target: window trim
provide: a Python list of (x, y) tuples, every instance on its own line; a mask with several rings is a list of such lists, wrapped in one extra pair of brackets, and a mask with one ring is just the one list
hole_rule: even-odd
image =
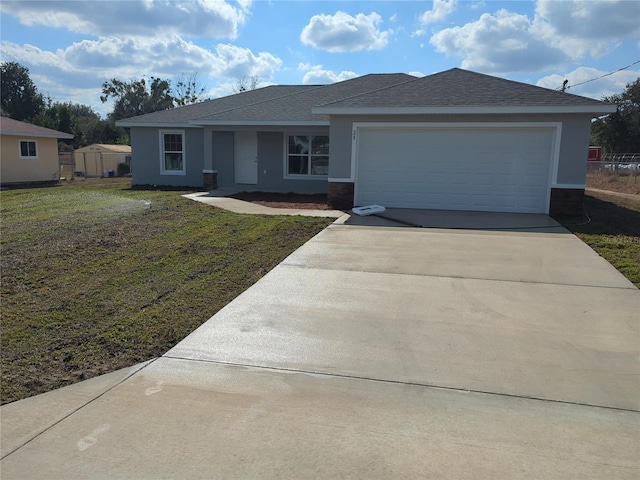
[[(185, 130), (169, 129), (159, 130), (159, 149), (160, 171), (161, 175), (174, 175), (185, 176), (186, 174), (187, 159), (186, 144), (186, 135)], [(166, 134), (179, 134), (182, 138), (182, 170), (167, 170), (165, 167), (165, 159), (164, 138)]]
[[(35, 139), (27, 140), (29, 139), (20, 139), (18, 143), (18, 148), (19, 158), (22, 159), (38, 159), (38, 154), (39, 148), (38, 150), (37, 140)], [(32, 155), (23, 156), (22, 153), (22, 143), (24, 142), (29, 143), (33, 143), (35, 147), (35, 155), (31, 156)], [(28, 151), (28, 146), (27, 149)]]
[[(297, 133), (285, 133), (283, 141), (284, 148), (283, 169), (283, 179), (300, 180), (328, 180), (328, 173), (323, 175), (314, 175), (310, 173), (304, 174), (289, 174), (289, 137), (294, 136), (319, 137), (321, 136), (329, 138), (329, 146), (330, 144), (330, 138), (328, 134)], [(313, 154), (310, 151), (307, 156), (309, 162)], [(330, 162), (330, 153), (326, 155)], [(309, 172), (311, 171), (311, 164), (309, 163)]]

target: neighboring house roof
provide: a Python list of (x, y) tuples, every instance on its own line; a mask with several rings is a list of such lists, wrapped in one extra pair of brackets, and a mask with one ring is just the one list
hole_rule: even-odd
[(66, 133), (43, 127), (19, 121), (6, 117), (0, 117), (0, 134), (5, 135), (17, 136), (40, 137), (63, 139), (72, 139), (73, 135)]
[(90, 151), (93, 149), (99, 148), (103, 150), (107, 150), (116, 153), (131, 153), (131, 146), (127, 145), (115, 144), (90, 144), (92, 145), (85, 146), (75, 150), (77, 152), (83, 152)]
[(414, 113), (419, 114), (432, 113), (610, 113), (616, 111), (616, 105), (584, 97), (456, 68), (445, 71), (373, 92), (363, 92), (346, 99), (324, 102), (313, 109), (315, 114), (329, 114)]
[(328, 121), (310, 112), (313, 106), (323, 102), (343, 99), (365, 91), (372, 91), (416, 79), (407, 74), (371, 74), (341, 82), (325, 85), (270, 86), (187, 106), (153, 113), (118, 121), (117, 125), (126, 127), (139, 126), (182, 126), (262, 124), (293, 125), (315, 123), (328, 126)]

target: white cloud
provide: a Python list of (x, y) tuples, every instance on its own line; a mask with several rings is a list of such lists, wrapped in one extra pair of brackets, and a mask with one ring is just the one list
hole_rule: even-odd
[(423, 77), (426, 75), (419, 71), (412, 71), (408, 73), (408, 74), (415, 77)]
[(267, 52), (254, 53), (249, 49), (227, 44), (219, 44), (212, 50), (205, 49), (176, 35), (170, 35), (162, 38), (122, 37), (102, 37), (97, 40), (85, 40), (73, 44), (67, 48), (49, 51), (30, 45), (20, 45), (10, 42), (1, 42), (0, 53), (4, 61), (16, 61), (30, 69), (31, 76), (40, 91), (59, 101), (81, 101), (104, 113), (98, 102), (100, 87), (103, 82), (113, 78), (125, 80), (154, 76), (162, 78), (171, 79), (183, 72), (187, 74), (197, 73), (205, 84), (208, 77), (231, 81), (242, 76), (257, 76), (263, 83), (269, 81), (282, 66), (282, 60)]
[(378, 28), (382, 21), (381, 16), (374, 12), (368, 15), (360, 13), (354, 17), (339, 10), (335, 15), (327, 15), (323, 14), (313, 16), (303, 30), (300, 36), (301, 41), (318, 49), (334, 52), (352, 52), (364, 50), (380, 50), (388, 44), (390, 31), (382, 31)]
[(298, 67), (298, 70), (306, 72), (303, 78), (302, 83), (306, 85), (313, 84), (311, 85), (320, 84), (328, 84), (346, 80), (357, 77), (359, 75), (351, 71), (343, 71), (339, 73), (329, 70), (325, 70), (322, 65), (313, 65), (300, 63)]
[(622, 40), (640, 35), (640, 24), (637, 20), (640, 9), (637, 2), (621, 0), (537, 0), (534, 18), (502, 9), (493, 14), (485, 13), (477, 20), (464, 25), (444, 29), (432, 35), (430, 42), (437, 50), (449, 56), (463, 58), (462, 67), (497, 74), (518, 71), (536, 71), (560, 67), (579, 61), (588, 53), (598, 56), (617, 46)]
[(236, 38), (239, 26), (244, 24), (249, 13), (250, 1), (244, 0), (239, 2), (237, 7), (224, 0), (199, 0), (195, 1), (175, 0), (170, 1), (152, 0), (100, 1), (66, 1), (33, 2), (27, 1), (6, 1), (0, 3), (0, 11), (4, 14), (15, 15), (23, 25), (42, 25), (55, 28), (62, 28), (79, 33), (95, 35), (139, 35), (152, 36), (186, 32), (193, 36), (204, 36), (218, 38)]
[[(556, 90), (561, 88), (565, 79), (568, 80), (568, 93), (600, 99), (605, 96), (622, 93), (628, 84), (640, 78), (640, 70), (625, 70), (617, 72), (602, 78), (598, 78), (599, 77), (608, 73), (594, 68), (586, 67), (580, 67), (563, 75), (554, 74), (541, 78), (536, 84), (539, 86)], [(583, 82), (589, 82), (582, 85), (577, 85)], [(598, 80), (589, 81), (596, 78)]]
[(433, 3), (432, 9), (424, 12), (419, 19), (421, 23), (425, 25), (442, 21), (450, 14), (454, 11), (457, 6), (457, 0), (434, 0)]
[(256, 75), (262, 78), (270, 78), (282, 66), (282, 60), (272, 54), (263, 52), (255, 54), (250, 49), (228, 44), (218, 44), (213, 51), (205, 49), (176, 35), (170, 35), (161, 38), (123, 37), (102, 37), (97, 40), (85, 40), (73, 44), (64, 50), (48, 51), (29, 45), (22, 46), (9, 42), (2, 42), (0, 48), (3, 58), (11, 58), (26, 65), (54, 68), (73, 76), (86, 73), (95, 85), (96, 79), (116, 77), (121, 78), (138, 77), (142, 75), (167, 77), (171, 77), (177, 72), (198, 72), (203, 75), (232, 78), (244, 75)]
[(637, 1), (621, 0), (574, 0), (568, 1), (546, 0), (538, 0), (536, 7), (535, 28), (546, 41), (576, 58), (580, 58), (588, 52), (594, 57), (598, 57), (617, 45), (619, 41), (629, 38), (636, 38), (640, 33), (640, 5)]
[(393, 22), (397, 21), (397, 13), (394, 13), (389, 19), (389, 21)]
[(501, 9), (494, 15), (485, 13), (477, 21), (442, 30), (431, 37), (430, 42), (438, 51), (450, 56), (463, 57), (462, 68), (494, 73), (502, 73), (514, 71), (537, 71), (547, 69), (567, 61), (569, 57), (563, 52), (540, 39), (527, 16), (514, 13)]

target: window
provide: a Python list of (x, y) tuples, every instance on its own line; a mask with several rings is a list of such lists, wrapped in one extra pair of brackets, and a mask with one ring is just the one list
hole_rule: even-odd
[(324, 176), (328, 176), (329, 152), (329, 136), (299, 135), (289, 135), (287, 143), (286, 176), (291, 177), (301, 177)]
[(37, 148), (36, 141), (20, 140), (20, 158), (37, 158)]
[(184, 137), (184, 131), (160, 131), (161, 173), (167, 175), (186, 175), (186, 163)]

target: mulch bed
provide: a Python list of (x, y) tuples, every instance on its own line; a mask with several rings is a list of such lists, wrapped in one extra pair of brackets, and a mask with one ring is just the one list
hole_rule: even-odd
[(230, 198), (246, 201), (274, 208), (312, 209), (315, 210), (331, 210), (327, 203), (327, 194), (305, 194), (285, 193), (263, 192), (241, 192), (230, 196)]

